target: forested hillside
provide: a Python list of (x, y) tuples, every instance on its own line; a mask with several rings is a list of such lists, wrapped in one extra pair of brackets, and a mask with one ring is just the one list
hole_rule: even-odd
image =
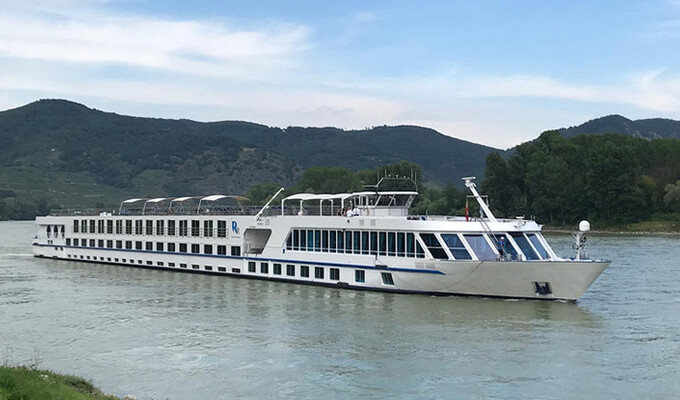
[(620, 115), (609, 115), (603, 117), (591, 120), (578, 126), (567, 128), (563, 128), (559, 130), (562, 135), (566, 137), (570, 137), (583, 134), (598, 134), (617, 133), (636, 137), (649, 139), (668, 138), (676, 138), (680, 139), (680, 121), (668, 119), (659, 118), (635, 120), (631, 120)]
[(490, 152), (499, 150), (446, 136), (430, 129), (410, 126), (381, 127), (365, 130), (349, 131), (333, 128), (308, 128), (292, 127), (281, 129), (240, 121), (204, 123), (194, 121), (131, 117), (94, 110), (79, 104), (62, 100), (42, 100), (16, 109), (0, 112), (0, 198), (5, 200), (5, 208), (23, 204), (22, 216), (35, 211), (40, 200), (42, 206), (93, 206), (97, 204), (114, 204), (126, 197), (222, 193), (244, 193), (253, 183), (270, 182), (289, 187), (297, 182), (305, 169), (314, 166), (343, 167), (355, 172), (405, 160), (422, 166), (423, 176), (419, 177), (441, 186), (451, 181), (458, 185), (462, 176), (483, 174), (485, 158)]
[(517, 215), (534, 216), (542, 223), (573, 225), (581, 219), (586, 218), (608, 225), (642, 221), (650, 218), (679, 219), (680, 206), (680, 140), (674, 139), (647, 140), (619, 134), (593, 135), (580, 135), (565, 139), (556, 131), (544, 132), (537, 140), (517, 146), (515, 154), (506, 161), (496, 152), (488, 156), (483, 191), (490, 196), (491, 206), (502, 215), (513, 216)]

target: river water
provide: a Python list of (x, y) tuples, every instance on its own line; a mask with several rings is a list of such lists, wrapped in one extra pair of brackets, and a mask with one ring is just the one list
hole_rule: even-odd
[[(680, 394), (680, 240), (676, 237), (589, 236), (588, 246), (592, 256), (612, 258), (614, 262), (577, 303), (548, 302), (385, 294), (113, 266), (32, 258), (33, 222), (0, 222), (0, 362), (15, 364), (39, 363), (39, 367), (86, 377), (110, 394), (134, 394), (139, 399), (243, 399), (316, 398), (545, 399), (601, 398), (606, 399), (677, 399)], [(547, 236), (558, 254), (569, 255), (570, 236)]]

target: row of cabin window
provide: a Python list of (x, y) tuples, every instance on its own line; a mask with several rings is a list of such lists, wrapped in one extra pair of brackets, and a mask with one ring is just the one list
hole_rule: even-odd
[(328, 230), (301, 229), (293, 229), (286, 240), (286, 249), (296, 251), (308, 251), (388, 256), (424, 258), (424, 251), (416, 239), (414, 233), (394, 232)]
[(177, 252), (182, 253), (227, 255), (227, 248), (230, 247), (230, 256), (241, 256), (241, 246), (214, 245), (208, 244), (201, 245), (197, 244), (153, 242), (110, 240), (81, 239), (75, 238), (66, 238), (66, 246), (82, 247), (105, 248), (117, 249), (157, 251)]
[[(214, 221), (212, 220), (204, 220), (201, 227), (201, 221), (196, 220), (154, 220), (143, 220), (139, 219), (135, 220), (122, 219), (110, 220), (88, 220), (75, 220), (73, 222), (73, 233), (123, 234), (171, 236), (216, 237), (227, 237), (227, 221), (223, 220)], [(167, 228), (165, 223), (167, 221)]]
[[(340, 269), (331, 267), (329, 270), (329, 279), (333, 281), (340, 281)], [(360, 283), (365, 283), (365, 270), (355, 269), (355, 282)], [(314, 279), (325, 279), (325, 267), (314, 267)], [(299, 271), (299, 277), (306, 278), (310, 278), (310, 267), (302, 264)], [(292, 264), (287, 264), (286, 267), (285, 275), (291, 277), (296, 277), (296, 266)], [(383, 283), (387, 285), (394, 285), (394, 282), (391, 273), (381, 273), (382, 277)], [(269, 262), (261, 262), (259, 268), (259, 273), (264, 274), (269, 274)], [(282, 275), (282, 264), (277, 263), (273, 263), (272, 275)], [(252, 261), (248, 263), (248, 273), (258, 273), (257, 263)]]

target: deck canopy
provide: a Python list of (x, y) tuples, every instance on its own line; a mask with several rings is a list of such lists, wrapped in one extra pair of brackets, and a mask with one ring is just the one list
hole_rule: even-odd
[[(200, 213), (202, 212), (201, 207), (204, 202), (208, 202), (212, 203), (224, 199), (231, 199), (236, 201), (239, 209), (242, 209), (241, 204), (242, 201), (248, 201), (251, 200), (243, 196), (233, 195), (224, 195), (218, 194), (216, 195), (211, 195), (200, 198), (198, 205), (197, 212)], [(222, 211), (226, 211), (226, 209), (222, 209)], [(209, 210), (202, 210), (207, 212)]]
[(148, 200), (149, 199), (143, 198), (132, 198), (134, 199), (129, 199), (122, 201), (119, 209), (119, 213), (123, 213), (123, 207), (125, 206), (127, 210), (127, 206), (128, 206), (135, 203)]

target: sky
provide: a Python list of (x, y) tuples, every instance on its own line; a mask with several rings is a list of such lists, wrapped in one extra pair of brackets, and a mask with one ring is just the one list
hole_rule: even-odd
[(0, 0), (0, 110), (14, 108), (44, 98), (64, 98), (98, 109), (130, 115), (169, 118), (187, 118), (200, 121), (243, 120), (271, 126), (333, 126), (348, 129), (407, 124), (433, 128), (446, 135), (505, 149), (532, 139), (545, 130), (573, 126), (604, 115), (620, 114), (632, 119), (663, 117), (680, 120), (680, 0), (616, 1), (404, 1), (342, 1), (302, 0), (273, 1), (83, 0)]

